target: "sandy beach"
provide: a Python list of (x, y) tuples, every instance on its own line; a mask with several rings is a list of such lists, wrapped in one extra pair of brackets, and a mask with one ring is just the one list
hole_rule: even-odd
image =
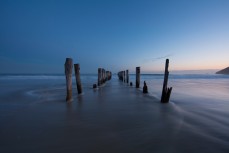
[(81, 95), (77, 96), (75, 87), (73, 90), (74, 99), (72, 103), (65, 103), (65, 91), (64, 80), (57, 85), (55, 81), (45, 80), (36, 81), (32, 80), (12, 82), (13, 81), (5, 81), (1, 87), (2, 92), (4, 87), (12, 89), (1, 93), (0, 125), (0, 152), (29, 152), (61, 152), (94, 153), (141, 152), (150, 153), (154, 152), (165, 153), (199, 152), (204, 153), (227, 152), (229, 149), (229, 131), (228, 112), (217, 113), (212, 110), (213, 115), (209, 115), (204, 109), (194, 105), (187, 112), (187, 107), (183, 108), (175, 103), (161, 104), (159, 99), (149, 94), (143, 94), (141, 90), (129, 86), (114, 78), (99, 89), (94, 89), (90, 88)]

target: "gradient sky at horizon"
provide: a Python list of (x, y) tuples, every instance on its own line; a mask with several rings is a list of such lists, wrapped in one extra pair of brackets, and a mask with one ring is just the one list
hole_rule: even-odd
[(222, 69), (229, 66), (229, 0), (157, 0), (81, 0), (63, 1), (55, 0), (51, 1), (33, 0), (21, 1), (5, 0), (0, 0), (0, 73), (64, 73), (64, 67), (65, 57), (72, 57), (75, 63), (80, 63), (81, 67), (81, 73), (97, 73), (97, 68), (100, 67), (116, 72), (120, 70), (127, 69), (133, 72), (136, 66), (141, 66), (141, 71), (146, 72), (163, 71), (166, 57), (170, 59), (170, 70)]

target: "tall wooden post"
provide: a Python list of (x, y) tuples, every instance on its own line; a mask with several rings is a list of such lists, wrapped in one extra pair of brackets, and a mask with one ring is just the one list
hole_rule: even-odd
[(80, 65), (78, 64), (74, 64), (75, 75), (77, 88), (78, 92), (78, 94), (81, 94), (82, 93), (82, 89), (80, 77)]
[(103, 82), (102, 80), (103, 84), (106, 82), (105, 79), (105, 69), (103, 69), (102, 74), (103, 78), (102, 76), (103, 80)]
[(129, 72), (130, 71), (126, 70), (126, 82), (128, 85), (129, 81)]
[(104, 82), (103, 81), (103, 67), (101, 70), (101, 86)]
[(118, 74), (119, 80), (122, 81), (123, 81), (123, 71), (120, 71)]
[(102, 85), (101, 84), (102, 71), (102, 69), (100, 68), (98, 68), (98, 86)]
[(148, 88), (145, 81), (144, 80), (143, 93), (148, 93)]
[(109, 73), (109, 81), (111, 79), (112, 75), (111, 70)]
[(163, 86), (162, 91), (161, 101), (162, 103), (166, 103), (169, 102), (170, 97), (172, 89), (172, 87), (168, 88), (167, 86), (169, 73), (168, 69), (169, 65), (169, 59), (166, 59), (165, 69), (164, 78)]
[(109, 79), (109, 71), (107, 71), (105, 72), (106, 76), (106, 81), (110, 80)]
[(124, 84), (126, 80), (125, 75), (126, 77), (125, 71), (124, 69), (123, 74), (124, 72), (123, 80)]
[(136, 67), (136, 88), (139, 88), (140, 84), (140, 67)]
[(104, 68), (102, 72), (103, 78), (102, 76), (103, 80), (103, 83), (105, 83), (105, 72), (104, 74), (105, 70)]
[(104, 69), (102, 67), (102, 85), (104, 82)]
[(68, 102), (72, 101), (72, 74), (73, 60), (70, 58), (66, 58), (65, 64), (65, 68), (66, 84), (67, 90), (66, 101)]
[(124, 74), (122, 70), (122, 83), (124, 80)]
[(106, 81), (106, 70), (104, 68), (104, 73), (103, 71), (104, 77), (104, 84)]

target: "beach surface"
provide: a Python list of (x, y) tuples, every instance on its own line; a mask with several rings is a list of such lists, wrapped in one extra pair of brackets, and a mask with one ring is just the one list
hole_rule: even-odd
[(37, 152), (48, 153), (52, 152), (85, 153), (124, 153), (128, 152), (133, 153), (150, 153), (154, 152), (163, 153), (191, 153), (195, 152), (208, 153), (223, 153), (229, 151), (229, 114), (227, 110), (208, 109), (198, 105), (193, 97), (194, 105), (187, 104), (181, 105), (171, 102), (167, 104), (162, 104), (159, 99), (149, 94), (143, 94), (141, 90), (129, 86), (121, 82), (116, 78), (114, 78), (98, 89), (89, 88), (84, 91), (82, 95), (78, 95), (73, 84), (73, 100), (70, 104), (65, 102), (66, 91), (64, 80), (56, 84), (59, 81), (41, 80), (36, 81), (32, 80), (15, 81), (10, 80), (1, 82), (0, 122), (0, 152), (5, 153), (10, 153), (21, 152), (26, 153)]

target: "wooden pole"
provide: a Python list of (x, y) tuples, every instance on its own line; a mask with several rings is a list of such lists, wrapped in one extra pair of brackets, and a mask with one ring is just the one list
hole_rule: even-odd
[(122, 71), (122, 82), (124, 82), (124, 71)]
[(109, 72), (110, 71), (106, 71), (106, 82), (108, 80)]
[(80, 65), (78, 64), (74, 64), (75, 74), (76, 82), (78, 93), (79, 94), (83, 93), (82, 92), (82, 89), (80, 77)]
[(104, 84), (106, 81), (106, 70), (104, 68)]
[(129, 72), (130, 71), (126, 70), (126, 82), (128, 85), (129, 81)]
[(166, 61), (165, 66), (164, 79), (162, 91), (161, 102), (165, 102), (165, 100), (167, 89), (168, 78), (169, 72), (168, 71), (169, 61), (167, 58)]
[(145, 81), (144, 80), (143, 93), (148, 93), (148, 88)]
[(103, 83), (105, 83), (106, 82), (105, 77), (105, 69), (103, 69)]
[(102, 71), (102, 69), (100, 68), (98, 68), (98, 86), (102, 85), (101, 84)]
[(112, 77), (112, 72), (110, 72), (110, 81)]
[(104, 70), (103, 68), (102, 74), (103, 78), (102, 76), (103, 80), (102, 78), (103, 81), (102, 81), (104, 85), (105, 81), (105, 77)]
[(136, 67), (136, 88), (139, 88), (140, 84), (140, 67)]
[(104, 69), (102, 69), (102, 83), (103, 85), (105, 81), (104, 80)]
[(122, 72), (124, 71), (119, 71), (118, 74), (119, 80), (122, 81), (123, 81), (123, 73)]
[(102, 86), (103, 83), (103, 68), (101, 68), (101, 79), (100, 82)]
[(124, 82), (123, 80), (124, 84), (126, 81), (126, 75), (124, 70), (123, 72), (124, 74), (123, 78)]
[[(119, 80), (123, 82), (124, 78), (123, 79), (124, 73), (123, 72), (125, 71), (119, 71), (118, 74)], [(111, 71), (110, 74), (110, 78), (111, 80), (112, 75)]]
[(73, 60), (70, 58), (66, 58), (65, 64), (65, 68), (66, 84), (67, 90), (66, 101), (68, 102), (72, 101), (72, 74)]
[(169, 102), (170, 96), (172, 89), (172, 87), (168, 88), (167, 86), (169, 73), (168, 69), (169, 65), (169, 59), (166, 59), (165, 68), (164, 79), (162, 91), (161, 101), (162, 103), (166, 103)]

